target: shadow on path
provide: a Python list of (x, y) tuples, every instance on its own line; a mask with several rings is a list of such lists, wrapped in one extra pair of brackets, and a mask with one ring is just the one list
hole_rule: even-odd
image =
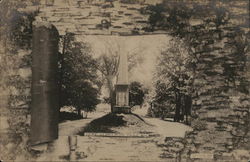
[(83, 127), (82, 131), (79, 132), (78, 135), (82, 135), (83, 136), (85, 132), (105, 133), (114, 133), (118, 131), (115, 131), (116, 126), (117, 127), (121, 128), (125, 127), (134, 126), (142, 126), (147, 124), (144, 120), (143, 118), (136, 114), (120, 114), (110, 113), (108, 114), (103, 116), (92, 121), (84, 127)]

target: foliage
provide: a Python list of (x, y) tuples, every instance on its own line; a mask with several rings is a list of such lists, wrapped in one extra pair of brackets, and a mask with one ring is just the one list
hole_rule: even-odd
[[(227, 84), (233, 83), (232, 84), (236, 87), (237, 87), (240, 92), (247, 94), (249, 94), (249, 81), (244, 74), (247, 70), (247, 65), (246, 67), (247, 61), (247, 54), (250, 51), (249, 38), (247, 40), (247, 37), (241, 30), (237, 28), (235, 33), (234, 31), (232, 37), (227, 43), (227, 47), (230, 47), (232, 50), (231, 54), (232, 60), (226, 60), (228, 61), (223, 63), (224, 70), (223, 74), (226, 76), (226, 80)], [(234, 62), (234, 65), (232, 65), (232, 61)]]
[(163, 4), (149, 5), (145, 10), (147, 11), (145, 12), (149, 14), (149, 19), (148, 19), (150, 27), (152, 31), (160, 29), (163, 30), (167, 30), (171, 31), (177, 36), (183, 37), (183, 35), (187, 29), (189, 23), (188, 21), (191, 16), (191, 10), (188, 9), (185, 5), (185, 4), (174, 2), (163, 2)]
[(175, 1), (170, 1), (165, 0), (162, 3), (148, 6), (144, 10), (146, 14), (149, 14), (148, 22), (150, 30), (166, 30), (170, 31), (172, 35), (177, 36), (180, 38), (187, 38), (190, 33), (191, 32), (194, 37), (196, 37), (192, 31), (197, 29), (199, 30), (203, 27), (198, 25), (192, 26), (191, 21), (192, 19), (201, 18), (203, 19), (203, 24), (210, 25), (214, 25), (216, 29), (216, 32), (222, 32), (222, 27), (229, 23), (230, 14), (227, 8), (214, 6), (213, 2), (209, 5), (192, 4), (192, 8), (187, 6), (189, 5), (183, 1), (182, 3)]
[(72, 104), (77, 107), (84, 107), (81, 109), (83, 109), (88, 112), (94, 110), (96, 105), (99, 103), (98, 97), (98, 93), (99, 93), (97, 88), (93, 86), (94, 85), (90, 82), (82, 79), (83, 80), (78, 80), (73, 83), (72, 88), (70, 91), (70, 95), (73, 96), (71, 100)]
[(90, 54), (90, 48), (87, 44), (76, 42), (73, 34), (69, 33), (65, 36), (64, 44), (65, 46), (64, 48), (64, 52), (61, 56), (60, 66), (61, 74), (61, 91), (62, 97), (61, 101), (62, 101), (61, 106), (65, 105), (77, 107), (79, 113), (81, 108), (86, 111), (94, 111), (95, 107), (99, 102), (98, 98), (99, 94), (98, 83), (99, 85), (97, 74), (96, 67), (95, 69), (96, 63)]
[[(211, 1), (206, 4), (199, 5), (199, 3), (187, 4), (186, 10), (177, 9), (174, 7), (167, 9), (167, 5), (172, 2), (166, 0), (163, 4), (159, 4), (164, 6), (164, 11), (159, 10), (162, 18), (155, 21), (156, 17), (152, 10), (146, 11), (150, 14), (149, 25), (151, 29), (156, 30), (161, 29), (169, 31), (173, 35), (183, 39), (189, 48), (190, 53), (189, 54), (193, 59), (191, 68), (194, 73), (194, 83), (191, 84), (192, 88), (191, 93), (195, 103), (192, 107), (193, 111), (196, 111), (198, 119), (191, 122), (194, 129), (200, 131), (206, 129), (206, 120), (200, 120), (199, 118), (207, 119), (203, 116), (199, 116), (199, 109), (206, 113), (207, 111), (205, 107), (212, 106), (218, 109), (225, 107), (234, 115), (230, 118), (225, 114), (220, 114), (222, 120), (229, 123), (237, 119), (232, 117), (237, 114), (237, 111), (241, 112), (245, 111), (246, 113), (240, 118), (238, 118), (238, 123), (232, 127), (237, 130), (237, 136), (234, 136), (232, 141), (234, 146), (243, 148), (249, 138), (249, 125), (240, 126), (240, 123), (249, 123), (249, 109), (246, 109), (247, 104), (249, 108), (249, 102), (239, 103), (229, 98), (235, 95), (240, 96), (247, 102), (249, 99), (249, 75), (247, 75), (247, 64), (249, 53), (249, 39), (250, 32), (244, 29), (249, 28), (249, 16), (237, 13), (229, 10), (225, 7), (222, 1)], [(162, 93), (156, 92), (161, 96), (166, 95), (168, 90), (165, 88), (161, 91), (166, 93)], [(168, 85), (168, 79), (162, 79), (163, 84)], [(213, 132), (207, 136), (202, 138), (214, 137)], [(185, 12), (186, 18), (182, 16), (181, 12)], [(216, 98), (212, 101), (208, 101), (210, 97)], [(185, 4), (185, 2), (181, 2), (181, 6)], [(213, 113), (217, 114), (216, 109)], [(228, 106), (234, 103), (234, 106)], [(242, 132), (243, 136), (238, 133)], [(240, 9), (236, 12), (241, 12)], [(163, 101), (161, 105), (165, 104)], [(219, 105), (223, 102), (222, 106)], [(175, 12), (175, 15), (171, 14)]]
[[(212, 1), (209, 5), (192, 4), (192, 8), (184, 3), (164, 1), (160, 4), (150, 6), (146, 8), (146, 11), (149, 15), (149, 25), (152, 30), (166, 30), (171, 31), (172, 36), (177, 36), (185, 41), (186, 46), (190, 46), (188, 55), (192, 60), (188, 66), (179, 66), (184, 69), (188, 69), (189, 72), (195, 72), (192, 74), (196, 75), (197, 71), (197, 65), (202, 63), (202, 54), (211, 51), (212, 44), (221, 40), (223, 35), (223, 31), (228, 30), (225, 26), (229, 23), (230, 13), (226, 8), (215, 6)], [(245, 81), (240, 81), (241, 86), (239, 86), (241, 90), (247, 92), (246, 87), (246, 79), (239, 76), (239, 70), (245, 67), (243, 62), (246, 60), (245, 55), (246, 51), (242, 50), (247, 48), (245, 39), (242, 37), (236, 41), (234, 38), (230, 41), (226, 42), (228, 44), (227, 48), (232, 48), (235, 53), (231, 55), (235, 58), (233, 62), (237, 61), (236, 66), (234, 66), (226, 61), (223, 64), (224, 70), (224, 74), (228, 80), (225, 81), (235, 83), (237, 78)], [(185, 81), (186, 79), (191, 81), (198, 76), (192, 76), (192, 78), (189, 78), (190, 74), (184, 73), (186, 72), (180, 70), (179, 72), (173, 72), (173, 76), (169, 77), (161, 78), (162, 81), (168, 85), (171, 81), (167, 78), (171, 78), (174, 83), (179, 83), (171, 86), (175, 89), (176, 85), (178, 87), (176, 90), (181, 91), (185, 89)], [(165, 66), (173, 64), (173, 62), (182, 62), (181, 57), (169, 59), (165, 59)], [(201, 19), (202, 17), (202, 21), (198, 24), (193, 25), (191, 23), (193, 19)], [(241, 33), (238, 31), (233, 29), (232, 31), (227, 31), (227, 33)], [(212, 39), (204, 40), (204, 34), (205, 36)], [(170, 66), (166, 69), (173, 71)], [(245, 46), (239, 48), (238, 44)], [(160, 70), (163, 75), (165, 72)], [(178, 52), (176, 51), (172, 50), (173, 53)], [(188, 93), (192, 92), (188, 89)], [(195, 94), (194, 90), (192, 93)], [(176, 74), (180, 72), (181, 74)], [(171, 75), (171, 73), (167, 73)]]
[(25, 4), (30, 2), (29, 0), (25, 2), (20, 0), (15, 0), (11, 1), (2, 1), (0, 7), (0, 21), (1, 27), (0, 34), (2, 38), (7, 37), (9, 42), (7, 43), (14, 43), (12, 44), (17, 46), (16, 47), (24, 49), (29, 49), (31, 48), (32, 34), (32, 23), (35, 19), (35, 16), (38, 14), (39, 10), (35, 10), (30, 12), (24, 12), (17, 9), (22, 9), (27, 5)]
[[(110, 45), (103, 54), (97, 59), (97, 63), (98, 63), (96, 67), (101, 74), (103, 75), (106, 82), (106, 85), (109, 90), (109, 97), (110, 98), (106, 99), (108, 104), (109, 102), (111, 106), (111, 111), (112, 111), (115, 104), (114, 87), (114, 79), (116, 75), (118, 70), (119, 61), (118, 57), (119, 59), (118, 53), (120, 52), (119, 50), (117, 51), (113, 46), (113, 49)], [(119, 49), (118, 47), (117, 49)]]
[[(1, 57), (0, 62), (0, 85), (1, 92), (5, 94), (3, 100), (1, 100), (1, 123), (2, 121), (2, 117), (5, 116), (8, 124), (4, 125), (8, 127), (5, 131), (1, 131), (1, 138), (0, 143), (1, 153), (0, 158), (6, 161), (31, 160), (35, 156), (34, 152), (29, 149), (29, 137), (30, 123), (29, 119), (30, 111), (30, 86), (31, 76), (23, 76), (18, 72), (21, 70), (26, 70), (31, 68), (30, 61), (30, 53), (32, 38), (32, 23), (37, 13), (36, 11), (25, 12), (21, 11), (29, 0), (25, 1), (18, 0), (8, 1), (5, 0), (0, 2), (0, 44), (1, 48), (0, 53)], [(22, 68), (24, 64), (26, 67)]]
[(143, 89), (143, 85), (141, 83), (134, 81), (135, 82), (130, 83), (129, 96), (129, 105), (132, 106), (138, 105), (142, 105), (144, 101), (144, 97), (147, 92), (147, 91), (144, 87)]
[(84, 118), (80, 115), (75, 113), (69, 112), (60, 112), (59, 115), (59, 122), (61, 123), (68, 120), (78, 120)]
[(174, 105), (174, 97), (168, 89), (167, 85), (159, 80), (158, 80), (155, 85), (155, 93), (153, 104), (152, 111), (155, 117), (162, 117), (162, 118), (166, 117), (167, 114), (174, 111), (175, 106)]
[[(36, 14), (37, 16), (38, 11), (30, 13), (23, 13), (16, 11), (11, 18), (10, 22), (12, 22), (9, 24), (10, 30), (13, 32), (10, 32), (10, 37), (13, 42), (15, 42), (18, 47), (25, 49), (29, 49), (31, 48), (32, 34), (32, 23), (35, 19)], [(13, 23), (14, 22), (16, 23)]]
[(189, 54), (189, 51), (184, 41), (177, 38), (174, 38), (170, 43), (166, 50), (162, 51), (162, 52), (158, 59), (157, 72), (156, 76), (157, 80), (155, 86), (156, 90), (156, 94), (154, 100), (154, 106), (155, 112), (157, 112), (159, 116), (164, 115), (172, 110), (175, 103), (176, 116), (180, 115), (181, 101), (182, 96), (187, 95), (191, 95), (192, 90), (193, 74), (191, 66), (193, 59)]
[(193, 60), (193, 59), (189, 54), (189, 50), (186, 45), (184, 41), (177, 38), (174, 38), (174, 39), (170, 41), (169, 47), (165, 50), (161, 52), (161, 56), (160, 54), (158, 61), (159, 59), (157, 70), (157, 74), (159, 78), (163, 80), (172, 88), (171, 91), (179, 91), (182, 93), (190, 93), (191, 90), (189, 86), (191, 82), (193, 77), (192, 74), (192, 70), (190, 70), (191, 64)]

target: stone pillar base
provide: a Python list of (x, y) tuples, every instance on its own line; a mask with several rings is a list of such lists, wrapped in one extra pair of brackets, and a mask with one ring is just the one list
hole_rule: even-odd
[(125, 113), (126, 114), (131, 113), (131, 108), (128, 106), (115, 106), (113, 109), (113, 113)]

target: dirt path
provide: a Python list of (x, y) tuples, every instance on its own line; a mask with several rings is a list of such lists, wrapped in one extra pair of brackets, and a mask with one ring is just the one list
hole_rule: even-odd
[(154, 162), (161, 161), (167, 161), (163, 158), (164, 154), (165, 148), (160, 146), (165, 145), (165, 137), (177, 137), (181, 138), (184, 137), (185, 132), (191, 130), (191, 128), (185, 125), (179, 123), (163, 121), (159, 119), (151, 118), (144, 118), (145, 121), (150, 124), (153, 125), (151, 131), (158, 135), (153, 137), (133, 137), (129, 136), (129, 131), (128, 133), (128, 137), (124, 136), (125, 137), (107, 137), (108, 133), (101, 137), (96, 136), (92, 135), (88, 136), (78, 136), (76, 154), (79, 155), (75, 158), (80, 161), (82, 160), (91, 161), (156, 161)]
[(85, 155), (83, 156), (78, 156), (76, 160), (96, 161), (163, 161), (165, 160), (160, 158), (160, 157), (163, 152), (163, 148), (157, 147), (157, 139), (159, 138), (137, 138), (115, 137), (104, 137), (84, 136), (78, 138), (78, 148), (75, 152), (79, 155)]
[(94, 112), (89, 114), (87, 119), (76, 120), (72, 121), (67, 121), (59, 124), (59, 136), (65, 136), (76, 135), (79, 130), (81, 130), (81, 128), (85, 126), (93, 120), (98, 118), (106, 114), (103, 112)]
[(67, 121), (59, 124), (59, 135), (58, 139), (48, 146), (48, 150), (39, 156), (36, 160), (37, 161), (45, 162), (60, 161), (68, 161), (68, 157), (70, 153), (69, 146), (69, 136), (76, 135), (79, 130), (80, 130), (89, 123), (93, 120), (102, 116), (106, 114), (103, 112), (95, 112), (89, 114), (87, 119), (84, 119), (72, 121)]
[[(143, 117), (144, 120), (151, 125), (153, 125), (150, 131), (155, 133), (158, 136), (150, 137), (133, 137), (129, 136), (119, 137), (109, 137), (105, 135), (101, 136), (90, 135), (86, 136), (77, 136), (77, 145), (76, 150), (70, 154), (74, 154), (74, 161), (140, 161), (165, 161), (167, 160), (161, 157), (164, 153), (164, 147), (160, 147), (165, 143), (165, 137), (184, 137), (185, 132), (191, 130), (191, 128), (185, 125), (179, 123), (164, 121), (154, 118), (147, 118)], [(37, 161), (69, 161), (70, 158), (69, 153), (70, 155), (68, 140), (68, 136), (72, 135), (76, 135), (79, 131), (91, 121), (104, 115), (104, 113), (97, 112), (89, 116), (91, 118), (82, 120), (72, 121), (68, 121), (59, 125), (59, 139), (57, 140), (50, 146), (48, 151), (38, 158)]]

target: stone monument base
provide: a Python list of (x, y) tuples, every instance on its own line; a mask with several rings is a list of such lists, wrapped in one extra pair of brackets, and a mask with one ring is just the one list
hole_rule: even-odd
[(128, 106), (115, 106), (113, 109), (113, 113), (125, 113), (126, 114), (131, 113), (131, 108)]

